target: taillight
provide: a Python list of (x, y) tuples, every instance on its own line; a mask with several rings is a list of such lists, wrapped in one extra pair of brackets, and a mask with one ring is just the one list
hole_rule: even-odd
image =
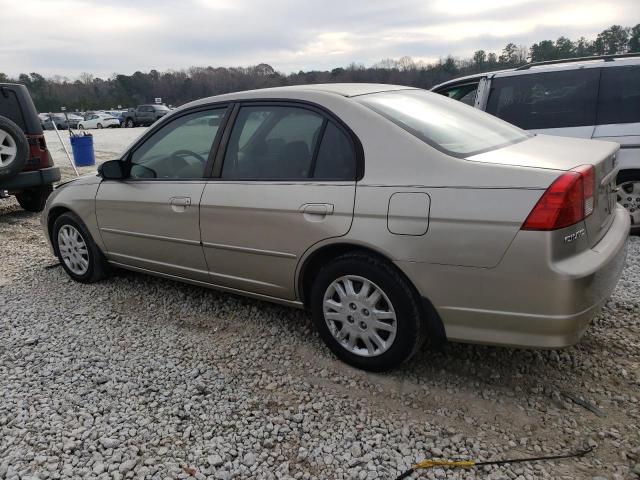
[(25, 171), (36, 170), (49, 167), (52, 165), (50, 154), (47, 147), (45, 139), (43, 135), (27, 135), (29, 147), (29, 159), (24, 169)]
[(595, 168), (591, 165), (584, 165), (567, 172), (554, 181), (541, 197), (527, 218), (522, 227), (523, 230), (555, 230), (569, 226), (581, 221), (594, 211), (595, 203)]

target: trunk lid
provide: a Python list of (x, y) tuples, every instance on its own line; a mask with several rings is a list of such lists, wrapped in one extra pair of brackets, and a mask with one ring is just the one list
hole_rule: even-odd
[(518, 166), (558, 170), (558, 176), (564, 171), (568, 171), (583, 165), (593, 165), (595, 170), (594, 208), (592, 213), (584, 219), (584, 223), (590, 246), (595, 245), (604, 236), (611, 224), (617, 200), (616, 189), (616, 178), (617, 154), (619, 147), (617, 143), (572, 138), (537, 135), (525, 141), (499, 149), (469, 157), (468, 160), (513, 166)]

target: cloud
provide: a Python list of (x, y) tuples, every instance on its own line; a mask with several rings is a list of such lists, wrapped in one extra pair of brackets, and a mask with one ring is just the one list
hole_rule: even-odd
[(565, 0), (496, 0), (481, 2), (474, 0), (325, 0), (321, 2), (301, 2), (294, 0), (135, 0), (0, 0), (0, 9), (3, 13), (3, 27), (0, 31), (0, 71), (11, 75), (32, 72), (73, 77), (84, 71), (105, 77), (118, 73), (131, 73), (137, 70), (185, 68), (191, 66), (235, 66), (268, 63), (278, 70), (286, 72), (304, 69), (328, 69), (353, 63), (373, 64), (383, 58), (397, 58), (407, 55), (423, 59), (435, 59), (449, 54), (467, 56), (476, 49), (498, 51), (508, 42), (527, 45), (542, 39), (554, 39), (562, 35), (574, 38), (581, 36), (591, 37), (612, 24), (630, 25), (631, 19), (640, 19), (640, 3), (636, 0)]

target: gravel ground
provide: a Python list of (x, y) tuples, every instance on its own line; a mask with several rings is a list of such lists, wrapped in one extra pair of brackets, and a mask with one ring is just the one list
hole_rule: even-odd
[[(577, 346), (561, 350), (543, 351), (451, 344), (440, 351), (424, 350), (401, 369), (382, 375), (353, 370), (332, 357), (313, 330), (308, 313), (139, 274), (120, 272), (110, 279), (90, 286), (73, 283), (56, 263), (46, 247), (36, 216), (20, 210), (13, 199), (0, 202), (0, 479), (55, 478), (204, 478), (389, 479), (424, 457), (489, 459), (550, 454), (589, 444), (597, 446), (596, 452), (582, 459), (458, 471), (430, 470), (420, 478), (483, 479), (629, 479), (640, 458), (640, 238), (631, 239), (627, 268), (613, 296)], [(98, 157), (107, 160), (140, 132), (133, 130), (95, 132)], [(566, 394), (583, 398), (596, 412), (570, 401)]]

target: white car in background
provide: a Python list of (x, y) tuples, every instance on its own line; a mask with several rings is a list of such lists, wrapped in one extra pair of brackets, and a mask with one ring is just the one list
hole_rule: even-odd
[(87, 118), (78, 124), (78, 129), (87, 129), (98, 128), (96, 129), (109, 128), (120, 127), (120, 121), (112, 115), (103, 113), (97, 113), (91, 115)]

